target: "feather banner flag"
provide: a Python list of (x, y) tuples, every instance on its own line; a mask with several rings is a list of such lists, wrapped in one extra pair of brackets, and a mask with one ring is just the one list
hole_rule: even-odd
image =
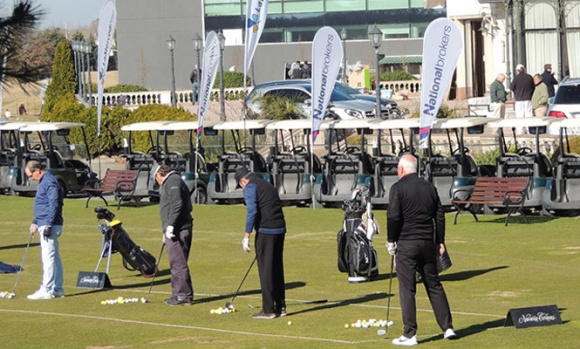
[(428, 147), (427, 141), (431, 128), (433, 122), (438, 112), (445, 94), (450, 85), (454, 72), (456, 68), (458, 59), (464, 48), (463, 38), (459, 29), (453, 21), (447, 18), (438, 18), (430, 23), (426, 30), (424, 37), (422, 71), (422, 88), (420, 110), (420, 137), (419, 146), (424, 149)]
[(337, 32), (331, 27), (323, 27), (317, 31), (313, 41), (312, 50), (312, 145), (319, 134), (320, 124), (324, 118), (327, 106), (331, 96), (338, 74), (343, 56), (343, 50), (341, 38)]
[(247, 2), (245, 40), (245, 50), (244, 73), (244, 82), (254, 54), (261, 35), (265, 26), (267, 15), (268, 0), (248, 0)]
[(203, 129), (203, 122), (209, 105), (211, 90), (215, 82), (217, 70), (220, 62), (221, 51), (218, 36), (213, 30), (206, 36), (206, 44), (204, 50), (200, 81), (200, 85), (198, 109), (198, 118), (197, 141), (199, 142)]
[(99, 17), (98, 32), (98, 55), (97, 59), (98, 81), (97, 87), (98, 91), (97, 106), (97, 136), (100, 136), (101, 126), (101, 119), (104, 87), (105, 79), (114, 36), (117, 19), (117, 15), (116, 4), (114, 0), (107, 0), (103, 6)]

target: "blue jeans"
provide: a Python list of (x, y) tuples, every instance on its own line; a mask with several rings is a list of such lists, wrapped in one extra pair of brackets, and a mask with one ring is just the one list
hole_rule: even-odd
[(43, 236), (39, 234), (41, 249), (41, 256), (43, 269), (42, 286), (48, 293), (59, 292), (63, 292), (63, 267), (59, 249), (58, 239), (62, 233), (62, 226), (51, 226), (50, 236)]

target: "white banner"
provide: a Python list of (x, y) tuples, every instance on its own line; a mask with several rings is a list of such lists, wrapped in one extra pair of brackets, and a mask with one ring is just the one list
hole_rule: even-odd
[(200, 85), (198, 107), (198, 120), (197, 139), (199, 142), (203, 129), (203, 123), (210, 99), (211, 90), (215, 82), (216, 75), (219, 64), (221, 52), (218, 36), (213, 30), (206, 36), (206, 44), (204, 50), (203, 60), (200, 79)]
[(325, 115), (326, 108), (330, 99), (339, 71), (343, 56), (343, 49), (341, 39), (338, 33), (332, 27), (322, 27), (316, 34), (313, 41), (312, 52), (312, 144), (313, 144), (319, 132), (320, 125)]
[(247, 12), (245, 38), (245, 51), (244, 74), (244, 82), (254, 54), (261, 35), (265, 26), (267, 15), (268, 0), (247, 0)]
[(116, 4), (114, 0), (107, 0), (103, 6), (99, 17), (98, 32), (98, 53), (97, 62), (98, 78), (97, 117), (97, 136), (100, 136), (101, 120), (104, 86), (105, 80), (112, 44), (114, 38), (117, 16)]
[(428, 148), (427, 142), (431, 127), (440, 107), (445, 94), (450, 85), (457, 63), (459, 56), (462, 52), (464, 47), (463, 38), (459, 29), (454, 22), (447, 18), (438, 18), (430, 23), (426, 30), (424, 37), (422, 72), (422, 88), (420, 110), (420, 148)]

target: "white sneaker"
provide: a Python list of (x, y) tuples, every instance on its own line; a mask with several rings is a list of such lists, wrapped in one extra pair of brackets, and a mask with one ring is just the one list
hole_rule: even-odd
[(417, 339), (416, 335), (409, 338), (402, 336), (393, 340), (392, 342), (394, 345), (405, 346), (413, 346), (418, 345)]
[(444, 339), (450, 339), (448, 340), (456, 339), (457, 337), (457, 336), (453, 329), (449, 328), (444, 333)]
[(43, 289), (39, 289), (34, 293), (26, 297), (30, 300), (43, 300), (52, 299), (53, 297), (53, 295), (52, 294), (47, 292)]

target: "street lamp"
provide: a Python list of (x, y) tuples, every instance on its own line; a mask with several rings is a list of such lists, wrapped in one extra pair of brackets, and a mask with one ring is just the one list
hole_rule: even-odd
[[(200, 57), (200, 52), (202, 47), (203, 41), (202, 37), (197, 33), (196, 32), (196, 36), (192, 39), (197, 56), (197, 64), (198, 70), (196, 75), (196, 79), (195, 83), (197, 84), (197, 89), (199, 89), (199, 85), (201, 76), (200, 77), (201, 72)], [(198, 95), (196, 90), (196, 95), (191, 97), (196, 100), (193, 101), (195, 102), (199, 101), (198, 100), (197, 95)]]
[(78, 45), (76, 40), (72, 40), (74, 41), (71, 41), (71, 45), (73, 52), (74, 60), (75, 76), (76, 88), (76, 92), (79, 96), (80, 94), (80, 73), (78, 57)]
[(224, 79), (223, 58), (223, 54), (225, 46), (225, 36), (220, 32), (218, 36), (220, 47), (220, 60), (219, 64), (220, 72), (220, 121), (226, 121), (225, 112), (225, 92)]
[(174, 56), (175, 40), (170, 33), (170, 39), (166, 41), (170, 52), (171, 64), (172, 81), (171, 100), (171, 104), (173, 108), (176, 108), (176, 92), (175, 77), (174, 60)]
[(373, 29), (368, 33), (371, 44), (375, 48), (376, 68), (376, 81), (375, 85), (376, 101), (376, 112), (375, 117), (379, 118), (382, 116), (381, 109), (380, 82), (379, 54), (379, 49), (381, 45), (381, 42), (383, 34), (381, 30), (375, 25)]
[(92, 46), (87, 42), (85, 40), (82, 44), (83, 48), (83, 51), (86, 55), (87, 70), (88, 76), (88, 104), (90, 105), (94, 104), (92, 102), (92, 87), (91, 74), (90, 55)]
[(346, 64), (347, 60), (346, 59), (346, 46), (347, 32), (345, 28), (341, 28), (343, 29), (340, 32), (340, 36), (343, 42), (343, 60), (342, 64), (343, 68), (342, 81), (345, 84), (347, 84), (347, 77), (346, 73), (347, 69)]

